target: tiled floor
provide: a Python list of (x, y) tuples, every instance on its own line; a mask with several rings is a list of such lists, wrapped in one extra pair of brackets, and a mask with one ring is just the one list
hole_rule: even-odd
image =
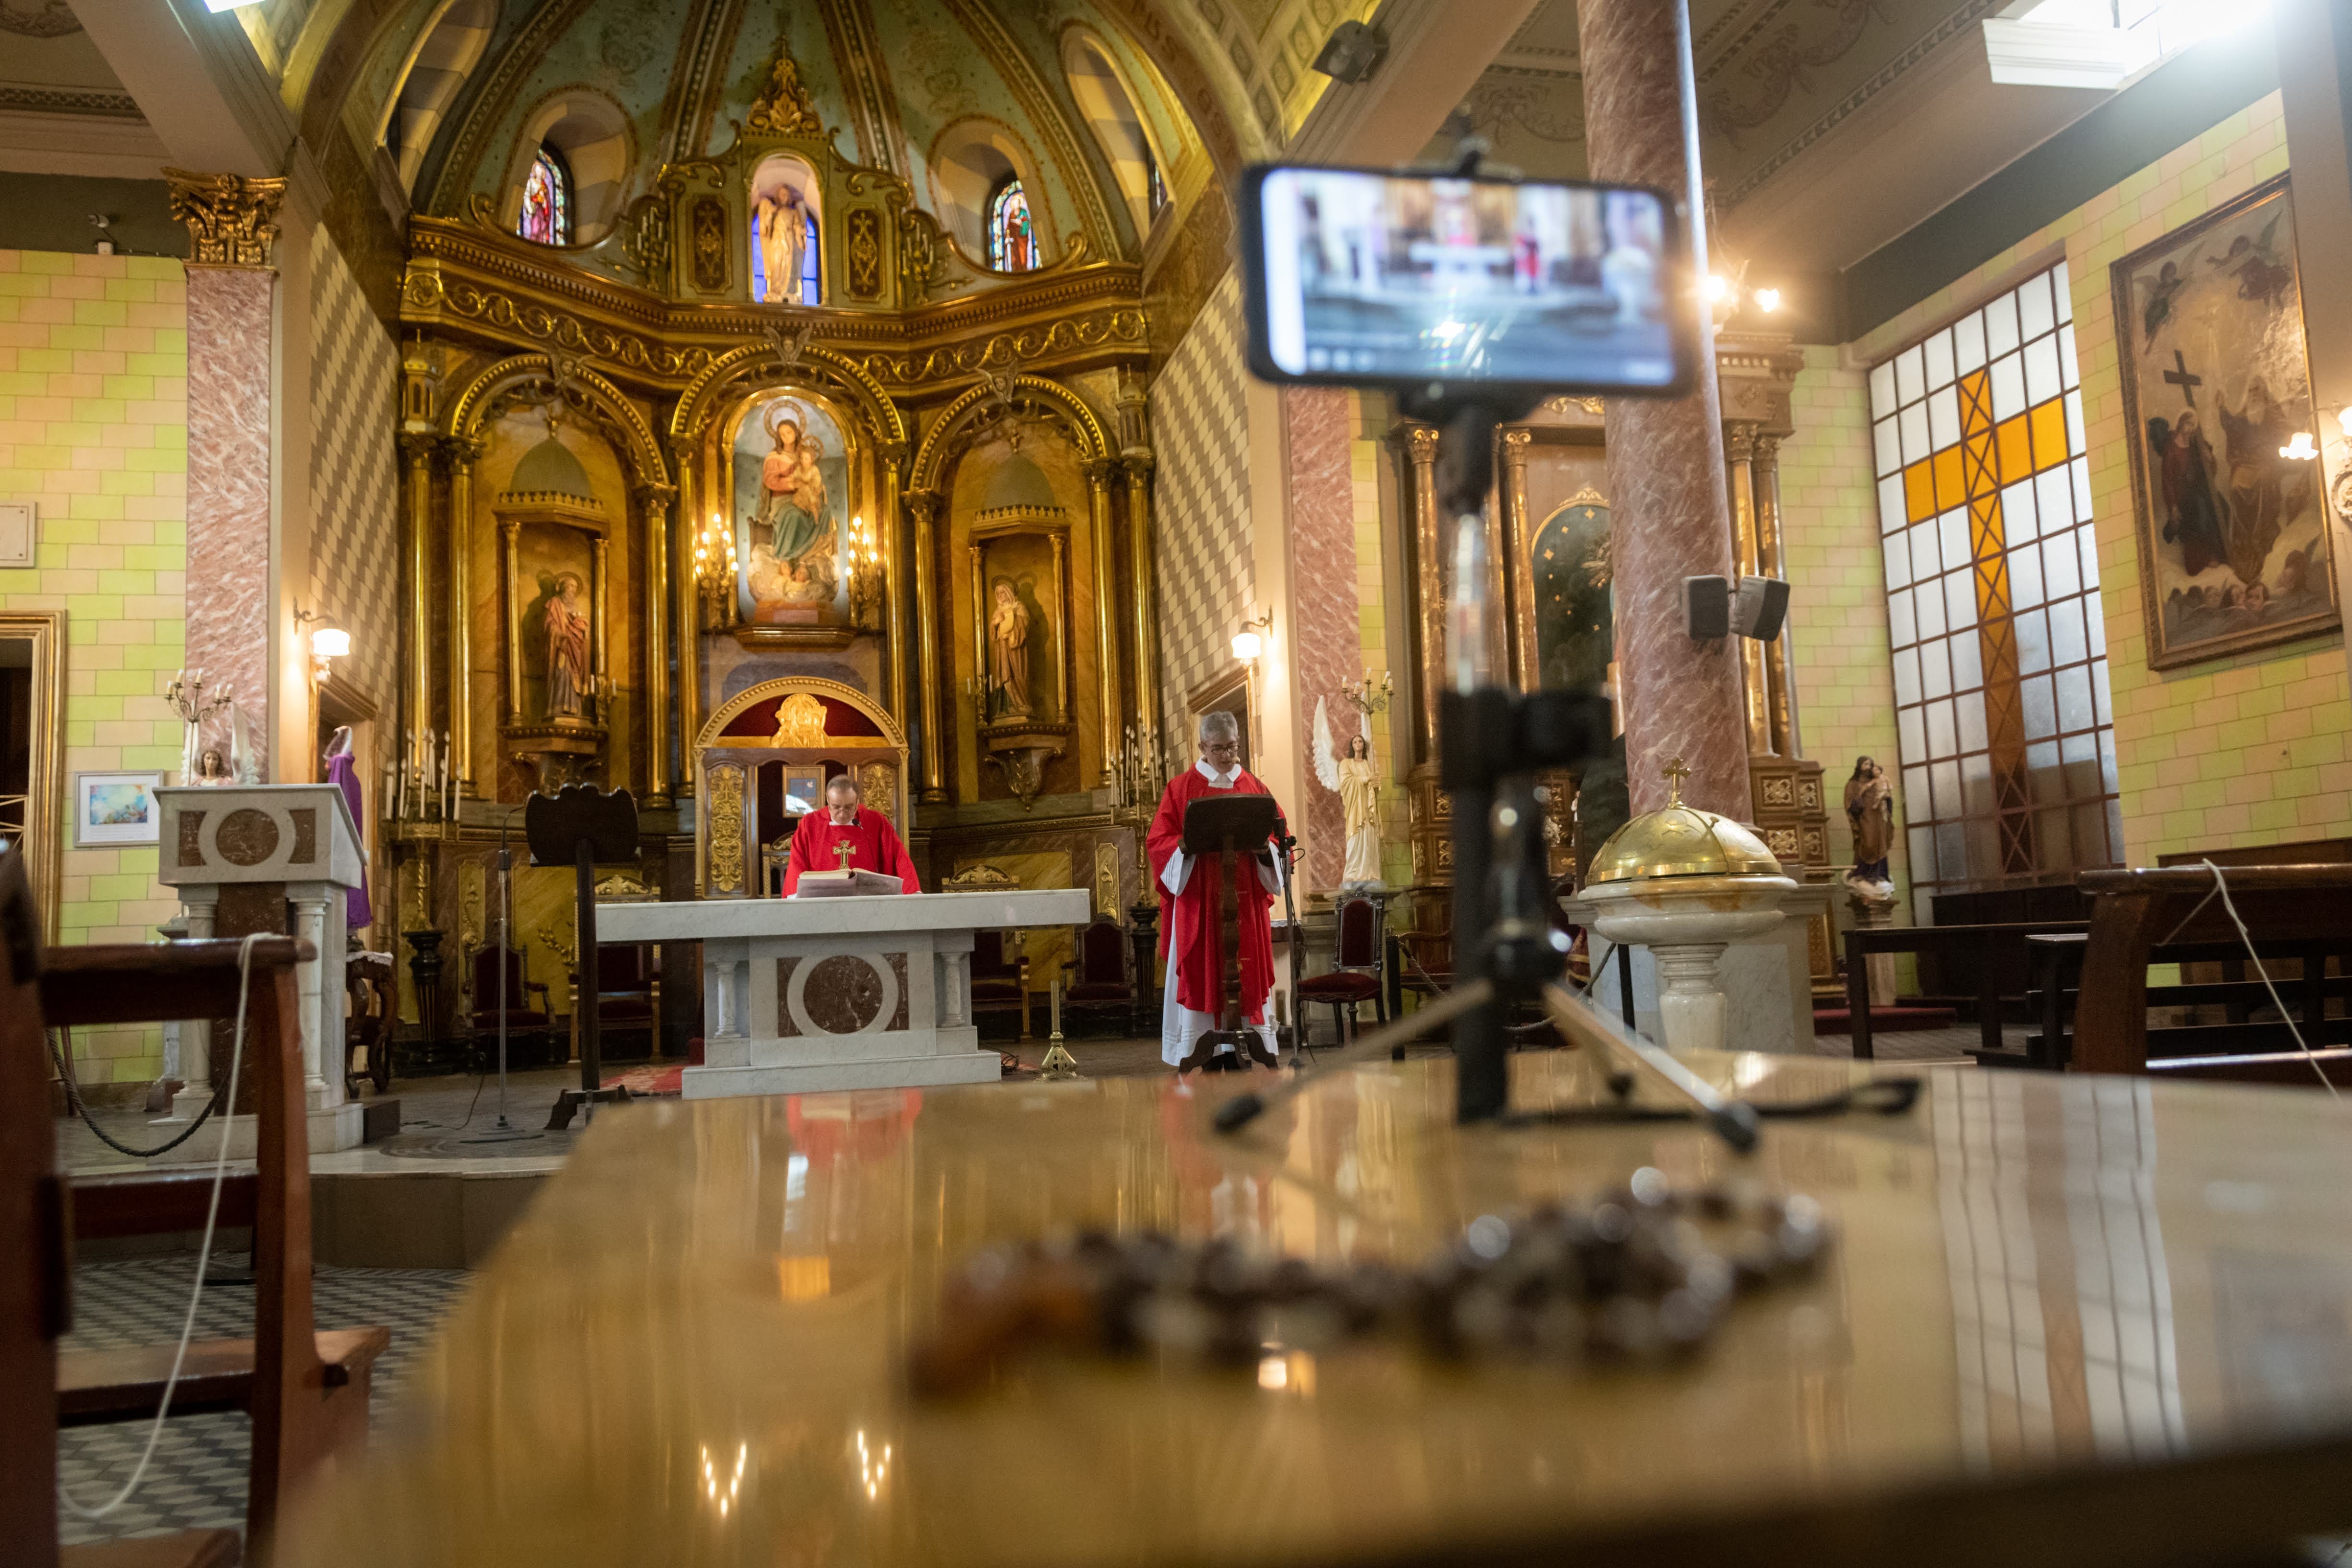
[[(199, 1527), (242, 1527), (245, 1513), (249, 1448), (249, 1420), (239, 1413), (169, 1419), (141, 1488), (118, 1511), (93, 1524), (60, 1509), (61, 1538), (68, 1544)], [(375, 1365), (370, 1426), (380, 1431), (405, 1374), (455, 1299), (466, 1276), (458, 1271), (319, 1269), (313, 1282), (316, 1322), (321, 1329), (380, 1324), (392, 1330), (391, 1346)], [(75, 1325), (65, 1347), (96, 1349), (173, 1342), (184, 1320), (196, 1257), (190, 1255), (83, 1264), (76, 1272)], [(128, 1479), (147, 1440), (152, 1422), (71, 1428), (59, 1434), (59, 1468), (66, 1492), (86, 1506), (103, 1503)], [(242, 1337), (253, 1332), (253, 1289), (212, 1283), (205, 1289), (195, 1329), (198, 1337)]]

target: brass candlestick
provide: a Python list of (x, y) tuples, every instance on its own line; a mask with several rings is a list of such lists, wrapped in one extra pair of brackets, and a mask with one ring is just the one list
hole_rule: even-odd
[(1049, 995), (1051, 1031), (1049, 1037), (1049, 1048), (1039, 1065), (1040, 1079), (1074, 1079), (1082, 1077), (1075, 1059), (1066, 1047), (1061, 1024), (1062, 982), (1057, 978), (1052, 984)]

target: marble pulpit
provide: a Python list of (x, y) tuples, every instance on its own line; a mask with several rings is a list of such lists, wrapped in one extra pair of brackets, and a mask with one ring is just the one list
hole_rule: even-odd
[[(237, 937), (257, 931), (290, 934), (312, 942), (318, 956), (296, 968), (310, 1150), (317, 1154), (354, 1147), (362, 1142), (362, 1107), (347, 1096), (342, 1068), (347, 892), (361, 883), (364, 858), (360, 836), (341, 790), (331, 784), (171, 786), (155, 792), (161, 809), (158, 879), (177, 891), (188, 937)], [(214, 1061), (208, 1021), (183, 1028), (183, 1088), (160, 1127), (181, 1126), (202, 1111), (228, 1069), (226, 1050)], [(174, 1152), (185, 1159), (213, 1159), (217, 1150), (207, 1133), (192, 1140)], [(231, 1157), (251, 1157), (250, 1125), (232, 1129)]]
[(640, 904), (599, 909), (600, 939), (610, 943), (700, 942), (703, 952), (705, 1034), (703, 1065), (683, 1069), (681, 1093), (687, 1099), (992, 1082), (1001, 1076), (997, 1052), (982, 1049), (971, 1009), (971, 956), (978, 930), (1084, 925), (1091, 916), (1091, 894), (1082, 889), (772, 900), (720, 900)]

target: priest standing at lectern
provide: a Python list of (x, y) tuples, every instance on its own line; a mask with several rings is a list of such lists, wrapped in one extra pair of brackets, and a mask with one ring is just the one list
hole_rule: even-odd
[[(1240, 766), (1239, 724), (1230, 711), (1211, 711), (1199, 721), (1197, 764), (1169, 783), (1148, 834), (1147, 847), (1152, 867), (1164, 890), (1161, 948), (1166, 965), (1162, 1042), (1163, 1061), (1180, 1066), (1202, 1034), (1221, 1026), (1223, 1005), (1218, 924), (1222, 889), (1222, 857), (1188, 855), (1182, 848), (1184, 816), (1192, 802), (1226, 791), (1267, 795), (1265, 784)], [(1264, 1035), (1269, 1055), (1276, 1054), (1275, 1032), (1265, 1014), (1274, 973), (1269, 912), (1282, 885), (1274, 856), (1261, 855), (1238, 889), (1240, 997), (1244, 1020)]]
[(859, 786), (845, 772), (832, 778), (825, 786), (824, 808), (803, 816), (793, 837), (782, 884), (782, 897), (793, 897), (803, 872), (862, 868), (901, 878), (903, 893), (920, 892), (917, 871), (887, 818), (863, 809)]

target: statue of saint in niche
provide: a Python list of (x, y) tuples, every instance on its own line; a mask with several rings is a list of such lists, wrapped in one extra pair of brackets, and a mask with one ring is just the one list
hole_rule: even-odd
[(788, 397), (767, 404), (744, 420), (735, 448), (735, 470), (749, 616), (754, 622), (815, 622), (834, 607), (840, 595), (843, 524), (840, 493), (849, 479), (840, 430), (824, 410)]
[(991, 718), (1026, 717), (1033, 712), (1030, 687), (1030, 660), (1028, 647), (1033, 618), (1008, 579), (998, 578), (993, 585), (993, 602), (989, 625)]
[(803, 305), (804, 252), (809, 230), (809, 209), (799, 193), (788, 184), (779, 184), (773, 190), (758, 194), (754, 210), (754, 231), (761, 268), (760, 302)]
[(583, 584), (578, 574), (568, 572), (560, 574), (546, 598), (544, 613), (547, 654), (546, 719), (583, 718), (591, 687), (588, 617), (581, 600)]

